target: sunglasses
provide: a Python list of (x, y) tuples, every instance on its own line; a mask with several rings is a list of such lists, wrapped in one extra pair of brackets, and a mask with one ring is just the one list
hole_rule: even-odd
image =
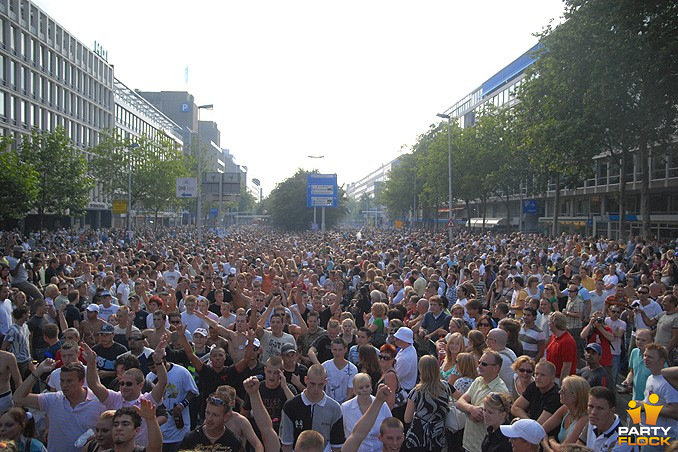
[(136, 385), (138, 383), (127, 381), (128, 382), (122, 381), (120, 383), (121, 388), (122, 387), (131, 387)]
[(140, 341), (144, 340), (144, 337), (130, 337), (129, 340), (132, 341)]
[(180, 324), (183, 322), (180, 320), (173, 320), (175, 321), (170, 321), (171, 324)]
[(219, 398), (213, 396), (209, 396), (211, 397), (208, 397), (207, 402), (217, 406), (222, 406), (226, 405), (226, 401), (223, 400)]
[(534, 372), (533, 369), (528, 369), (520, 368), (518, 369), (520, 373), (524, 373), (531, 374)]
[(506, 405), (500, 394), (493, 392), (492, 392), (488, 394), (491, 400), (492, 400), (500, 404), (501, 404), (502, 408), (504, 412), (508, 412), (508, 410)]
[(478, 326), (481, 327), (490, 327), (490, 324), (486, 323), (479, 323)]
[(638, 294), (647, 294), (650, 292), (646, 291), (638, 291)]
[(573, 293), (579, 292), (578, 291), (577, 289), (571, 290), (573, 289), (568, 289), (568, 292)]
[(621, 311), (617, 310), (612, 310), (609, 312), (617, 314), (621, 313)]
[(382, 360), (389, 360), (394, 359), (391, 356), (387, 355), (379, 355), (379, 359)]

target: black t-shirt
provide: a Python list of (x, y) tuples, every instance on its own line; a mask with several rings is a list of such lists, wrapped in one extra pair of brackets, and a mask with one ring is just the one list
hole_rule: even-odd
[(298, 375), (301, 383), (305, 385), (304, 379), (308, 372), (308, 368), (305, 365), (297, 363), (295, 367), (294, 371), (290, 371), (284, 370), (285, 380), (291, 384), (292, 375)]
[[(43, 327), (50, 323), (43, 317), (39, 317), (35, 315), (28, 320), (27, 325), (29, 330), (32, 334), (32, 348), (33, 356), (36, 357), (35, 350), (44, 349), (48, 347), (48, 345), (45, 341), (43, 335)], [(40, 359), (45, 359), (41, 357)]]
[(331, 308), (329, 307), (328, 307), (324, 309), (319, 313), (319, 319), (320, 327), (327, 329), (327, 327), (328, 323), (332, 316)]
[(220, 372), (216, 372), (210, 365), (203, 365), (202, 369), (198, 372), (199, 378), (199, 388), (201, 397), (205, 398), (216, 391), (217, 387), (221, 385), (230, 385), (234, 387), (233, 381), (237, 378), (238, 374), (234, 366), (224, 367)]
[(141, 310), (136, 313), (135, 312), (135, 317), (133, 321), (133, 325), (142, 331), (146, 329), (147, 329), (147, 325), (146, 320), (149, 314), (148, 312), (142, 309)]
[[(559, 391), (560, 387), (556, 384), (547, 392), (543, 393), (537, 388), (534, 382), (529, 384), (522, 396), (530, 402), (528, 413), (531, 419), (537, 420), (544, 410), (545, 411), (554, 414), (561, 406)], [(560, 429), (559, 424), (554, 430), (547, 432), (549, 436), (557, 436)]]
[(244, 450), (240, 441), (230, 430), (226, 428), (223, 435), (214, 443), (204, 434), (203, 426), (201, 426), (186, 435), (180, 445), (180, 450), (194, 450), (220, 452), (243, 452)]
[[(98, 344), (92, 348), (97, 355), (97, 369), (111, 371), (115, 371), (115, 361), (118, 356), (126, 352), (128, 350), (122, 345), (113, 341), (111, 346), (106, 348), (99, 344)], [(101, 382), (104, 386), (108, 386), (116, 376), (111, 377), (101, 378)]]
[(586, 366), (578, 371), (577, 374), (582, 377), (588, 381), (591, 387), (599, 386), (608, 387), (608, 376), (606, 371), (603, 367), (599, 367), (595, 369), (591, 370), (589, 366)]
[[(232, 294), (228, 289), (224, 288), (222, 289), (217, 290), (221, 290), (224, 294), (223, 302), (232, 302), (233, 298)], [(215, 290), (210, 291), (208, 295), (206, 297), (211, 304), (215, 303), (216, 299), (215, 297), (215, 293), (217, 289), (214, 289)], [(220, 315), (220, 312), (216, 312), (217, 315)]]
[(318, 361), (322, 363), (328, 360), (333, 359), (333, 355), (331, 351), (331, 343), (332, 339), (327, 335), (326, 334), (316, 339), (312, 345), (316, 349), (317, 353), (316, 353)]
[[(259, 387), (259, 391), (264, 405), (269, 414), (273, 423), (273, 427), (276, 432), (279, 430), (283, 406), (287, 400), (283, 389), (281, 385), (273, 389), (269, 389), (263, 382)], [(247, 394), (243, 405), (243, 409), (250, 411), (252, 408), (249, 394)], [(293, 385), (288, 385), (293, 394), (299, 393)], [(253, 426), (255, 425), (254, 419), (250, 419)]]
[(66, 321), (69, 328), (74, 327), (74, 322), (77, 321), (79, 322), (81, 319), (81, 314), (79, 309), (74, 305), (68, 304), (64, 311), (64, 316)]
[(254, 368), (246, 367), (242, 373), (235, 375), (229, 384), (235, 389), (238, 397), (243, 400), (245, 399), (247, 394), (244, 388), (243, 382), (248, 378), (252, 376), (257, 376), (261, 382), (264, 378), (264, 364), (258, 363)]

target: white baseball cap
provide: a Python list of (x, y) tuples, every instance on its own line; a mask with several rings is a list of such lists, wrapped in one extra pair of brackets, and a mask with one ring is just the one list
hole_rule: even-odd
[(546, 434), (543, 428), (537, 421), (530, 419), (522, 419), (510, 425), (501, 425), (500, 427), (502, 434), (509, 438), (522, 438), (531, 444), (538, 445), (546, 435)]

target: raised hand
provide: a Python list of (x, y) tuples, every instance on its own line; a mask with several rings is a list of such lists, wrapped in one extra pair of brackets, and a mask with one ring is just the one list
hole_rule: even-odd
[(150, 420), (155, 419), (156, 413), (156, 408), (150, 400), (144, 399), (140, 399), (140, 407), (134, 407), (135, 409), (143, 419)]
[(97, 356), (96, 352), (94, 352), (86, 342), (82, 341), (80, 345), (83, 349), (83, 355), (85, 358), (89, 367), (91, 365), (96, 366), (96, 360)]
[(56, 365), (56, 361), (50, 358), (47, 358), (40, 363), (36, 369), (36, 374), (41, 375), (47, 372), (51, 372), (55, 367)]
[(391, 394), (392, 392), (389, 386), (385, 384), (381, 383), (378, 388), (376, 395), (376, 399), (382, 402), (382, 403), (386, 401)]
[(260, 383), (257, 377), (256, 376), (252, 376), (252, 377), (247, 378), (243, 383), (244, 388), (248, 394), (253, 395), (257, 393), (259, 389), (259, 385)]

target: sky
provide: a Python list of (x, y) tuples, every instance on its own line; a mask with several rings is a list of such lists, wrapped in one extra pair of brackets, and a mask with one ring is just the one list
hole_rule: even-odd
[[(115, 76), (130, 88), (145, 91), (190, 91), (198, 104), (214, 104), (214, 110), (201, 112), (201, 119), (216, 121), (221, 132), (221, 147), (229, 149), (238, 164), (248, 166), (248, 180), (259, 178), (265, 195), (300, 168), (338, 174), (339, 185), (356, 181), (411, 149), (418, 136), (439, 120), (435, 114), (443, 111), (537, 43), (534, 34), (563, 14), (563, 0), (416, 0), (370, 0), (354, 1), (292, 0), (226, 1), (196, 0), (190, 2), (170, 0), (33, 0), (43, 10), (91, 49), (95, 40), (108, 51), (108, 62), (115, 66)], [(311, 160), (308, 155), (325, 157)], [(184, 75), (188, 66), (188, 84)]]

